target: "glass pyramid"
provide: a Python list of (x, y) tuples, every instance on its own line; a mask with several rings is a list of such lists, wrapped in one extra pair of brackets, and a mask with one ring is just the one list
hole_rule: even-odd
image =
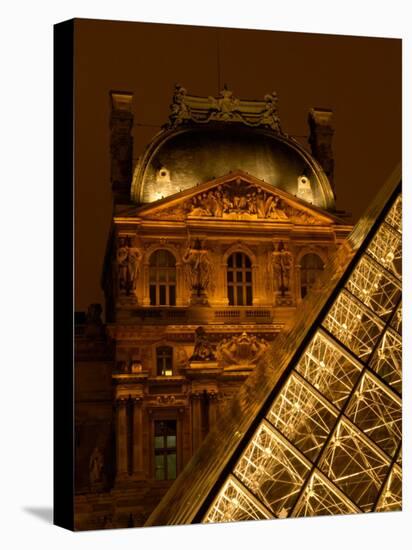
[(147, 524), (203, 523), (400, 510), (402, 505), (401, 441), (402, 415), (401, 392), (401, 269), (402, 257), (401, 234), (401, 201), (399, 177), (395, 174), (379, 195), (368, 213), (357, 225), (347, 242), (327, 268), (322, 287), (309, 299), (291, 331), (275, 341), (274, 346), (244, 385), (241, 393), (149, 519)]

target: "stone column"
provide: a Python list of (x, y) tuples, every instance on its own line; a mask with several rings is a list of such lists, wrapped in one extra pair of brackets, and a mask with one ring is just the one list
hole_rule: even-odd
[(209, 431), (211, 431), (214, 427), (217, 420), (218, 393), (214, 391), (212, 391), (208, 393), (209, 405)]
[(124, 399), (118, 399), (116, 403), (116, 458), (117, 478), (122, 478), (127, 476), (128, 464), (127, 439), (127, 401)]
[(143, 422), (142, 399), (140, 396), (133, 399), (133, 459), (132, 466), (133, 476), (138, 477), (143, 477)]
[(183, 267), (181, 263), (182, 262), (177, 262), (176, 265), (176, 306), (183, 306), (185, 305), (184, 286), (184, 276)]
[(145, 261), (142, 272), (142, 283), (143, 287), (142, 292), (142, 305), (146, 307), (151, 305), (150, 304), (149, 279), (149, 265), (148, 261)]
[(262, 302), (262, 287), (261, 283), (260, 270), (258, 264), (254, 263), (252, 266), (252, 305), (260, 305)]
[(301, 294), (301, 267), (300, 263), (295, 265), (294, 274), (294, 290), (295, 294), (296, 304), (300, 303), (302, 301)]
[(227, 306), (229, 302), (228, 298), (227, 283), (227, 263), (218, 260), (220, 259), (216, 257), (215, 289), (213, 299), (213, 305), (217, 305), (218, 307)]
[(201, 400), (202, 396), (201, 393), (196, 392), (191, 394), (192, 412), (192, 453), (194, 453), (200, 445), (202, 439), (201, 426)]

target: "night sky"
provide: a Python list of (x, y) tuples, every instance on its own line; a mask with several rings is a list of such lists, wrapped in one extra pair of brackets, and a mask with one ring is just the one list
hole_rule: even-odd
[(104, 302), (100, 279), (112, 212), (109, 146), (110, 89), (134, 92), (134, 164), (148, 142), (168, 117), (174, 84), (178, 82), (194, 95), (217, 96), (225, 82), (237, 98), (262, 99), (267, 92), (277, 91), (279, 98), (279, 112), (283, 130), (304, 144), (308, 134), (307, 115), (311, 107), (331, 107), (335, 113), (334, 126), (335, 185), (337, 194), (337, 208), (352, 212), (355, 223), (401, 158), (401, 40), (262, 31), (88, 20), (77, 19), (75, 27), (75, 74), (76, 118), (75, 122), (76, 228), (75, 236), (76, 310), (85, 310), (90, 303)]

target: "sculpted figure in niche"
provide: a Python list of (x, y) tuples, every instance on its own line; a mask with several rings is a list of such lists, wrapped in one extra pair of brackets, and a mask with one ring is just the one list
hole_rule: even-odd
[(102, 481), (102, 472), (104, 463), (103, 460), (103, 456), (100, 449), (97, 447), (95, 447), (90, 457), (89, 464), (89, 476), (90, 484), (93, 485)]
[(198, 327), (195, 332), (195, 341), (194, 350), (192, 356), (190, 357), (190, 361), (194, 361), (215, 360), (215, 355), (212, 344), (209, 340), (207, 335), (203, 327)]
[(212, 264), (209, 255), (209, 250), (203, 249), (199, 239), (196, 239), (193, 246), (189, 245), (182, 259), (182, 260), (185, 265), (185, 272), (188, 283), (192, 291), (198, 296), (205, 293), (211, 286), (212, 278)]
[(120, 237), (118, 242), (117, 255), (118, 277), (119, 292), (129, 295), (135, 288), (137, 279), (142, 258), (142, 254), (138, 248), (131, 246), (130, 239), (129, 237)]
[(277, 250), (273, 251), (272, 256), (272, 265), (275, 278), (276, 289), (284, 296), (286, 291), (290, 291), (290, 287), (291, 273), (293, 265), (293, 254), (287, 249), (285, 244), (280, 240)]

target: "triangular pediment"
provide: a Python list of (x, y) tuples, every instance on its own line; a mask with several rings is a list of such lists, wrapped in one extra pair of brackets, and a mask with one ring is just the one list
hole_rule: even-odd
[(343, 222), (338, 218), (278, 188), (242, 171), (235, 171), (221, 177), (144, 206), (137, 209), (136, 214), (141, 219), (187, 220), (200, 218), (206, 220), (231, 220), (236, 221), (259, 220), (307, 225), (329, 225)]

